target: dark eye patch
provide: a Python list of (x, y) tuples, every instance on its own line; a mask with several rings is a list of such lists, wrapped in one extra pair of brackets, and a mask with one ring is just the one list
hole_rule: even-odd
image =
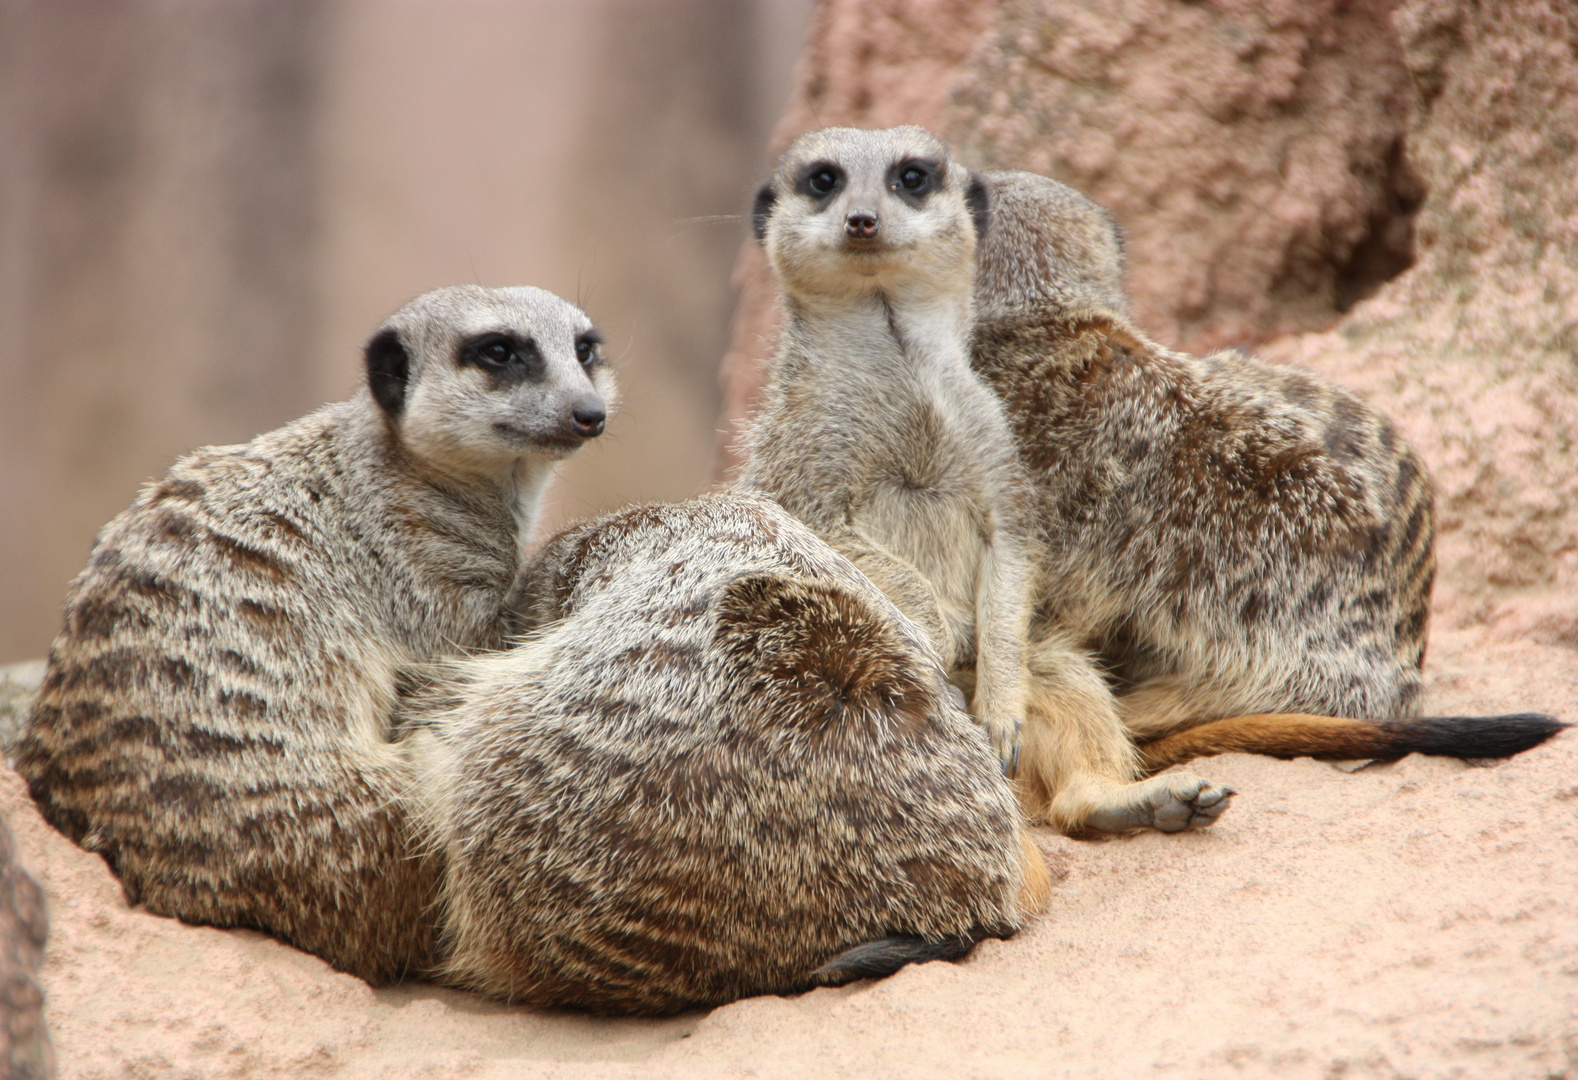
[(840, 167), (830, 162), (822, 161), (811, 163), (801, 169), (797, 179), (796, 189), (799, 193), (819, 202), (825, 202), (837, 194), (845, 185), (846, 175)]
[(545, 376), (546, 366), (538, 346), (533, 340), (505, 332), (491, 332), (466, 339), (460, 346), (457, 357), (458, 366), (479, 368), (489, 376), (490, 388), (499, 389), (516, 385), (529, 380), (540, 380)]
[(941, 166), (939, 162), (923, 159), (905, 159), (892, 166), (887, 177), (889, 189), (910, 205), (918, 207), (925, 199), (940, 186)]
[(577, 337), (575, 349), (578, 362), (584, 367), (590, 370), (602, 362), (600, 347), (604, 340), (601, 334), (594, 329), (583, 332)]

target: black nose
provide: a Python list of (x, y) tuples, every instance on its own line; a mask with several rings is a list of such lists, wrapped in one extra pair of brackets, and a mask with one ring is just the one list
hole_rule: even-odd
[(846, 220), (846, 232), (849, 237), (860, 239), (869, 239), (876, 236), (879, 230), (879, 222), (877, 217), (873, 214), (862, 212), (849, 214)]
[(601, 400), (594, 398), (580, 400), (572, 408), (572, 422), (577, 433), (584, 437), (595, 437), (603, 432), (606, 419), (606, 408)]

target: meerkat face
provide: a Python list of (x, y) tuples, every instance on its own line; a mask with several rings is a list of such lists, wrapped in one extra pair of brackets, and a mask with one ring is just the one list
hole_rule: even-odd
[(785, 290), (791, 297), (842, 296), (878, 291), (903, 294), (969, 289), (978, 234), (984, 233), (989, 216), (989, 197), (985, 182), (951, 160), (947, 146), (919, 127), (901, 127), (880, 131), (834, 128), (807, 133), (790, 147), (757, 197), (753, 213), (756, 231)]
[(404, 445), (420, 458), (450, 469), (480, 473), (505, 473), (526, 457), (561, 459), (601, 433), (614, 400), (613, 377), (603, 358), (600, 337), (586, 313), (555, 295), (533, 287), (493, 288), (464, 284), (427, 293), (398, 310), (369, 342), (366, 351), (369, 390)]

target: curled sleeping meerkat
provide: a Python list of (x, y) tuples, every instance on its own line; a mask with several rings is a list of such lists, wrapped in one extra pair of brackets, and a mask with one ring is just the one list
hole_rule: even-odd
[(1394, 758), (1413, 751), (1484, 759), (1509, 755), (1535, 745), (1563, 726), (1540, 713), (1490, 717), (1418, 717), (1434, 557), (1431, 485), (1423, 465), (1388, 418), (1353, 395), (1301, 370), (1266, 363), (1232, 350), (1194, 358), (1150, 342), (1127, 318), (1121, 239), (1114, 223), (1096, 203), (1061, 183), (1025, 172), (989, 172), (993, 225), (979, 248), (972, 364), (1003, 400), (1034, 488), (1044, 572), (1031, 633), (1061, 632), (1089, 654), (1117, 691), (1112, 704), (1152, 769), (1228, 750), (1335, 758)]
[(443, 664), (403, 708), (430, 843), (444, 862), (440, 980), (508, 1000), (616, 1013), (656, 1014), (889, 973), (907, 962), (962, 955), (981, 936), (1008, 936), (1046, 902), (1048, 874), (982, 731), (955, 705), (932, 647), (868, 580), (772, 501), (739, 493), (707, 496), (676, 506), (636, 506), (565, 530), (535, 554), (522, 575), (518, 647)]
[(1027, 791), (1055, 791), (1029, 808), (1063, 828), (1120, 831), (1149, 825), (1168, 831), (1208, 825), (1227, 807), (1232, 792), (1192, 776), (1170, 775), (1139, 782), (1134, 750), (1102, 679), (1075, 641), (1055, 631), (1032, 641), (1026, 636), (1040, 571), (1030, 497), (1014, 437), (996, 394), (969, 369), (977, 236), (991, 234), (987, 185), (951, 160), (946, 146), (918, 127), (883, 130), (828, 129), (805, 134), (790, 147), (757, 197), (754, 220), (783, 297), (786, 321), (763, 400), (749, 428), (740, 485), (770, 495), (861, 569), (910, 617), (929, 629), (947, 668), (973, 690), (972, 709)]
[(39, 696), (15, 751), (16, 764), (49, 822), (111, 863), (132, 903), (192, 922), (264, 929), (374, 983), (425, 970), (434, 964), (432, 918), (442, 868), (416, 852), (405, 802), (411, 782), (407, 750), (389, 734), (403, 668), (444, 655), (504, 645), (499, 616), (542, 492), (560, 460), (603, 429), (614, 386), (585, 313), (541, 289), (465, 286), (431, 291), (396, 311), (366, 346), (367, 389), (244, 445), (204, 448), (183, 459), (101, 531), (88, 566), (73, 583)]

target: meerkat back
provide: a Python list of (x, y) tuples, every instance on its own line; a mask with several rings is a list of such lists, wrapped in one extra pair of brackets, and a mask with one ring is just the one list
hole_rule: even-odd
[(87, 570), (73, 584), (42, 688), (14, 756), (45, 816), (71, 838), (104, 856), (123, 882), (129, 901), (187, 921), (264, 929), (375, 982), (430, 967), (438, 865), (414, 847), (404, 805), (410, 766), (389, 728), (403, 666), (460, 649), (500, 646), (499, 609), (518, 567), (521, 535), (554, 462), (603, 427), (608, 379), (597, 367), (595, 333), (583, 312), (540, 290), (462, 286), (427, 294), (398, 311), (366, 347), (368, 391), (240, 446), (205, 448), (182, 460), (101, 532)]
[(1037, 612), (1100, 655), (1150, 769), (1225, 750), (1333, 757), (1394, 757), (1414, 751), (1476, 757), (1501, 756), (1534, 746), (1562, 725), (1536, 713), (1484, 718), (1417, 719), (1434, 566), (1432, 489), (1424, 466), (1388, 418), (1353, 394), (1297, 369), (1267, 363), (1232, 349), (1197, 358), (1153, 344), (1127, 319), (1121, 234), (1104, 210), (1070, 187), (1027, 172), (989, 172), (994, 226), (980, 248), (972, 363), (1003, 399), (1036, 495), (1047, 570)]
[(982, 936), (1010, 935), (1045, 897), (1046, 870), (1021, 833), (1017, 810), (982, 732), (951, 701), (940, 665), (916, 630), (856, 570), (774, 504), (751, 496), (717, 495), (669, 507), (636, 507), (571, 530), (548, 544), (526, 575), (526, 641), (514, 650), (453, 665), (411, 709), (434, 843), (444, 852), (444, 979), (504, 999), (613, 1012), (660, 1013), (890, 971), (903, 961), (957, 955)]

